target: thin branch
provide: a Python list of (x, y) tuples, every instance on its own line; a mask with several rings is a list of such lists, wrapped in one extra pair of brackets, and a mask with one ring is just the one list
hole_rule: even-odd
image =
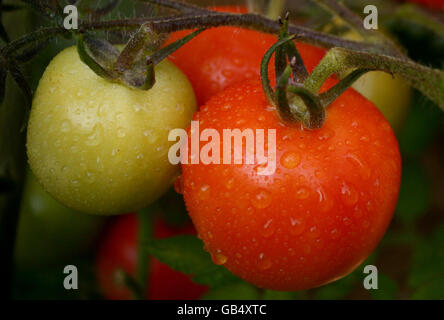
[(15, 56), (15, 60), (20, 63), (23, 63), (28, 61), (35, 57), (35, 56), (49, 44), (49, 40), (45, 40), (35, 45), (25, 49), (21, 52), (19, 53)]
[(86, 8), (85, 11), (86, 13), (90, 15), (91, 19), (94, 20), (101, 17), (106, 15), (110, 13), (112, 10), (116, 8), (120, 1), (121, 0), (110, 0), (109, 3), (102, 7), (95, 9)]
[(47, 28), (43, 28), (36, 31), (30, 33), (22, 37), (10, 42), (9, 44), (0, 49), (0, 54), (7, 58), (17, 51), (30, 44), (37, 41), (43, 41), (54, 37), (58, 35), (69, 35), (70, 31), (63, 28), (57, 27), (49, 27)]
[(364, 37), (368, 34), (368, 30), (364, 28), (362, 19), (358, 16), (351, 10), (342, 4), (334, 0), (312, 0), (320, 6), (327, 10), (332, 14), (337, 16), (351, 27), (360, 33)]
[(402, 53), (392, 40), (386, 37), (383, 33), (372, 30), (369, 30), (364, 27), (363, 21), (360, 17), (347, 7), (341, 3), (335, 0), (312, 0), (322, 7), (329, 11), (332, 14), (337, 16), (350, 27), (354, 30), (358, 32), (364, 39), (370, 42), (375, 43), (384, 44), (390, 48), (394, 56), (402, 57), (404, 55)]
[[(188, 29), (207, 28), (223, 26), (236, 26), (268, 33), (278, 34), (280, 26), (277, 22), (257, 14), (236, 14), (218, 12), (211, 14), (187, 15), (170, 17), (144, 18), (130, 19), (85, 23), (79, 26), (79, 32), (84, 32), (88, 30), (105, 30), (123, 28), (135, 29), (139, 27), (144, 23), (151, 22), (155, 31), (168, 33)], [(381, 53), (389, 55), (394, 54), (392, 49), (376, 44), (371, 44), (350, 40), (316, 31), (301, 26), (289, 25), (289, 33), (294, 35), (296, 40), (325, 48), (342, 47), (362, 52), (370, 52)]]
[[(388, 45), (376, 44), (347, 40), (331, 35), (311, 30), (300, 26), (289, 25), (289, 33), (296, 40), (328, 48), (335, 48), (328, 53), (334, 58), (337, 53), (342, 58), (347, 57), (346, 66), (352, 69), (358, 68), (362, 69), (381, 70), (402, 75), (415, 87), (444, 108), (443, 88), (442, 77), (443, 72), (423, 66), (412, 61)], [(278, 34), (280, 27), (279, 23), (257, 14), (236, 14), (221, 12), (212, 12), (202, 8), (204, 13), (195, 15), (183, 15), (179, 16), (131, 19), (104, 21), (82, 22), (77, 31), (81, 33), (92, 31), (119, 29), (125, 28), (130, 29), (136, 29), (145, 23), (150, 23), (155, 33), (167, 33), (181, 30), (207, 28), (222, 26), (235, 26), (270, 33)], [(33, 42), (48, 39), (57, 35), (71, 35), (70, 31), (60, 28), (45, 28), (18, 39), (3, 47), (0, 51), (1, 55), (7, 59), (17, 50), (22, 48)], [(166, 3), (159, 0), (152, 0), (158, 2)], [(324, 67), (318, 66), (318, 71)]]
[(26, 105), (26, 110), (30, 110), (32, 102), (32, 91), (27, 82), (23, 74), (20, 70), (17, 64), (14, 62), (9, 61), (8, 64), (8, 68), (9, 72), (13, 78), (24, 94)]
[(362, 69), (357, 69), (349, 74), (337, 84), (327, 91), (320, 94), (321, 103), (325, 108), (329, 105), (335, 100), (353, 84), (353, 83), (370, 70)]

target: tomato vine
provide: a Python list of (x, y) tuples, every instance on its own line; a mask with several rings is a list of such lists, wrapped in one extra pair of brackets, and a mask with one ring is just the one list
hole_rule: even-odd
[[(32, 94), (17, 64), (29, 59), (54, 36), (77, 37), (80, 57), (99, 75), (113, 81), (121, 82), (127, 85), (144, 89), (150, 89), (155, 81), (153, 66), (206, 28), (221, 26), (237, 26), (272, 33), (279, 33), (282, 24), (259, 14), (238, 14), (212, 11), (193, 5), (171, 0), (139, 0), (175, 10), (180, 14), (164, 17), (110, 20), (106, 21), (94, 20), (90, 21), (84, 20), (80, 21), (78, 30), (67, 30), (62, 27), (63, 12), (58, 1), (49, 2), (25, 0), (34, 8), (50, 19), (55, 19), (57, 26), (36, 31), (8, 44), (1, 49), (1, 64), (5, 70), (9, 71), (24, 92), (30, 106)], [(366, 30), (363, 26), (361, 19), (346, 7), (333, 0), (315, 0), (318, 4), (338, 16), (364, 37), (364, 42), (348, 40), (301, 26), (288, 25), (288, 33), (296, 40), (324, 47), (331, 49), (310, 76), (304, 81), (299, 81), (298, 90), (292, 89), (293, 93), (302, 97), (305, 104), (313, 99), (306, 99), (308, 92), (325, 106), (363, 74), (369, 71), (378, 70), (400, 75), (444, 110), (444, 72), (421, 65), (411, 60), (390, 40), (378, 32)], [(137, 30), (120, 54), (107, 40), (93, 39), (87, 35), (92, 31), (105, 30), (121, 30), (124, 29)], [(199, 31), (166, 48), (159, 49), (161, 34), (198, 27)], [(318, 94), (320, 86), (330, 75), (347, 71), (354, 71), (333, 90), (321, 98)], [(87, 5), (87, 1), (78, 1), (79, 9), (84, 11), (90, 19), (97, 18), (110, 11), (116, 6), (116, 0), (104, 7), (92, 11)], [(143, 51), (145, 62), (135, 67), (135, 58)], [(306, 126), (313, 128), (320, 127), (323, 122), (321, 118)], [(150, 53), (143, 48), (148, 45), (155, 53)], [(4, 88), (4, 80), (0, 85)], [(88, 44), (83, 42), (88, 38)], [(100, 55), (102, 61), (97, 60)]]

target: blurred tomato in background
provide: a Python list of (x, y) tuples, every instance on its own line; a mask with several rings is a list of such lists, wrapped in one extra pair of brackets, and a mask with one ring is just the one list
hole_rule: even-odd
[(444, 1), (442, 0), (408, 0), (408, 1), (429, 7), (435, 9), (439, 9), (443, 10), (444, 8)]
[[(138, 230), (139, 222), (136, 214), (126, 214), (115, 219), (109, 227), (100, 245), (96, 259), (96, 273), (101, 290), (104, 295), (107, 299), (118, 299), (120, 300), (133, 298), (132, 294), (121, 280), (119, 284), (119, 271), (127, 272), (130, 275), (135, 275), (138, 258)], [(199, 299), (207, 290), (206, 287), (193, 283), (189, 276), (174, 270), (152, 257), (149, 262), (149, 266), (146, 295), (148, 299), (183, 300)], [(181, 227), (172, 227), (167, 225), (166, 222), (158, 218), (154, 224), (154, 237), (160, 239), (182, 234), (195, 234), (196, 232), (191, 224)]]
[(29, 169), (28, 170), (22, 198), (17, 234), (15, 256), (17, 267), (25, 269), (48, 266), (60, 263), (67, 263), (89, 250), (94, 246), (105, 220), (103, 217), (94, 216), (72, 210), (64, 206), (50, 196), (40, 185)]
[[(168, 57), (186, 74), (193, 86), (199, 107), (205, 103), (211, 97), (225, 88), (247, 79), (260, 79), (260, 64), (265, 53), (277, 40), (276, 35), (262, 33), (257, 31), (234, 27), (219, 27), (206, 30), (200, 34), (194, 39)], [(320, 48), (301, 43), (297, 45), (308, 71), (312, 71), (325, 54), (325, 50)], [(245, 13), (249, 10), (244, 6), (219, 6), (210, 8), (216, 11), (238, 13)], [(190, 31), (179, 31), (171, 34), (166, 43), (170, 43), (181, 38), (190, 33)], [(273, 61), (269, 66), (270, 80), (274, 77)]]

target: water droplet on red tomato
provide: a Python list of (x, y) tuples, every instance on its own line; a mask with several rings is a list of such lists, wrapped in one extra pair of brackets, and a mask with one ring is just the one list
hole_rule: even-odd
[(296, 236), (301, 234), (303, 233), (305, 228), (305, 224), (303, 220), (295, 218), (290, 218), (290, 222), (291, 226), (290, 232), (291, 234)]
[(341, 197), (344, 204), (348, 206), (352, 206), (356, 204), (357, 203), (359, 199), (359, 195), (355, 188), (354, 187), (343, 182), (341, 188)]
[(326, 191), (321, 187), (316, 190), (317, 194), (318, 192), (319, 198), (318, 198), (320, 205), (319, 203), (319, 207), (320, 211), (324, 213), (329, 211), (330, 210), (331, 210), (334, 205), (334, 204), (333, 200), (329, 197), (328, 197)]
[(331, 229), (330, 236), (332, 239), (336, 239), (338, 238), (340, 234), (338, 230), (339, 229), (333, 229), (332, 231)]
[(358, 169), (359, 174), (364, 180), (368, 180), (369, 179), (371, 175), (371, 171), (364, 161), (360, 159), (357, 155), (352, 153), (349, 153), (345, 156), (349, 163), (350, 163)]
[(365, 135), (363, 135), (362, 137), (361, 135), (360, 141), (367, 142), (369, 141), (369, 137)]
[(325, 130), (324, 128), (320, 134), (319, 133), (318, 139), (322, 141), (328, 140), (328, 139), (332, 138), (335, 134), (336, 133), (332, 130), (325, 128)]
[(208, 185), (204, 185), (199, 189), (198, 194), (198, 196), (200, 200), (207, 200), (210, 196), (210, 186)]
[(230, 190), (231, 189), (233, 188), (234, 184), (234, 180), (235, 179), (231, 178), (227, 180), (225, 184), (225, 187)]
[(315, 226), (314, 226), (310, 228), (309, 231), (308, 235), (309, 237), (314, 239), (319, 237), (320, 233), (319, 229)]
[(212, 261), (217, 265), (222, 265), (226, 263), (228, 259), (225, 255), (222, 254), (220, 250), (216, 250), (218, 251), (213, 255), (212, 256)]
[(266, 257), (264, 253), (260, 253), (259, 256), (258, 265), (259, 269), (263, 270), (267, 270), (271, 268), (272, 264), (272, 261), (268, 258)]
[(283, 167), (288, 168), (286, 169), (291, 169), (295, 168), (300, 164), (301, 158), (300, 154), (295, 152), (290, 151), (285, 153), (284, 153), (281, 158), (280, 161)]
[(251, 199), (251, 201), (254, 207), (256, 207), (258, 209), (262, 209), (267, 207), (271, 204), (272, 198), (271, 194), (267, 191), (263, 189), (259, 189), (253, 196)]
[(298, 199), (307, 199), (309, 197), (310, 193), (309, 189), (304, 187), (300, 187), (296, 192), (295, 197)]
[(269, 219), (264, 225), (263, 229), (262, 234), (265, 238), (269, 238), (270, 237), (274, 234), (275, 228), (273, 223), (273, 219)]

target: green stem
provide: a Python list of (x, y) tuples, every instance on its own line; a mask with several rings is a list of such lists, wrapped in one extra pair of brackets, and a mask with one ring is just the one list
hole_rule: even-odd
[(276, 49), (294, 38), (293, 36), (289, 36), (287, 37), (282, 39), (277, 42), (271, 47), (267, 51), (264, 56), (261, 62), (261, 80), (263, 89), (266, 97), (268, 101), (274, 105), (276, 105), (272, 88), (271, 87), (268, 72), (268, 66), (271, 58)]
[[(294, 42), (292, 41), (288, 41), (281, 48), (280, 46), (276, 48), (275, 57), (275, 62), (276, 76), (278, 79), (281, 75), (287, 64), (287, 59), (292, 64), (294, 81), (301, 83), (309, 76), (302, 58)], [(283, 39), (289, 36), (288, 32), (289, 20), (289, 15), (288, 11), (284, 19), (279, 18), (279, 22), (281, 25), (281, 30), (280, 28), (278, 39)]]
[(326, 107), (330, 104), (337, 98), (353, 84), (353, 83), (370, 70), (362, 69), (357, 69), (349, 74), (344, 78), (337, 84), (326, 92), (323, 92), (320, 96), (321, 102), (324, 107)]
[[(305, 88), (301, 85), (290, 85), (287, 87), (288, 93), (296, 94), (295, 98), (299, 98), (303, 100), (306, 111), (303, 120), (304, 126), (309, 129), (313, 130), (321, 128), (325, 121), (326, 117), (325, 109), (320, 100), (319, 96), (316, 94), (314, 94)], [(289, 99), (291, 105), (297, 107), (301, 104), (297, 99)]]
[(144, 23), (135, 34), (128, 42), (118, 58), (114, 66), (115, 71), (121, 74), (127, 70), (131, 67), (135, 60), (145, 48), (148, 43), (152, 43), (157, 42), (158, 34), (154, 33), (152, 27), (150, 23)]
[(444, 71), (433, 69), (420, 65), (409, 60), (402, 60), (389, 56), (352, 51), (344, 48), (332, 48), (324, 57), (304, 83), (305, 87), (309, 89), (312, 93), (318, 93), (324, 81), (333, 74), (345, 72), (355, 69), (380, 70), (392, 74), (399, 74), (409, 82), (411, 86), (415, 87), (437, 104), (440, 108), (444, 110)]
[(80, 59), (86, 64), (98, 75), (106, 79), (110, 80), (114, 80), (115, 76), (108, 70), (104, 68), (98, 63), (93, 59), (87, 44), (87, 38), (82, 34), (77, 37), (77, 49)]

